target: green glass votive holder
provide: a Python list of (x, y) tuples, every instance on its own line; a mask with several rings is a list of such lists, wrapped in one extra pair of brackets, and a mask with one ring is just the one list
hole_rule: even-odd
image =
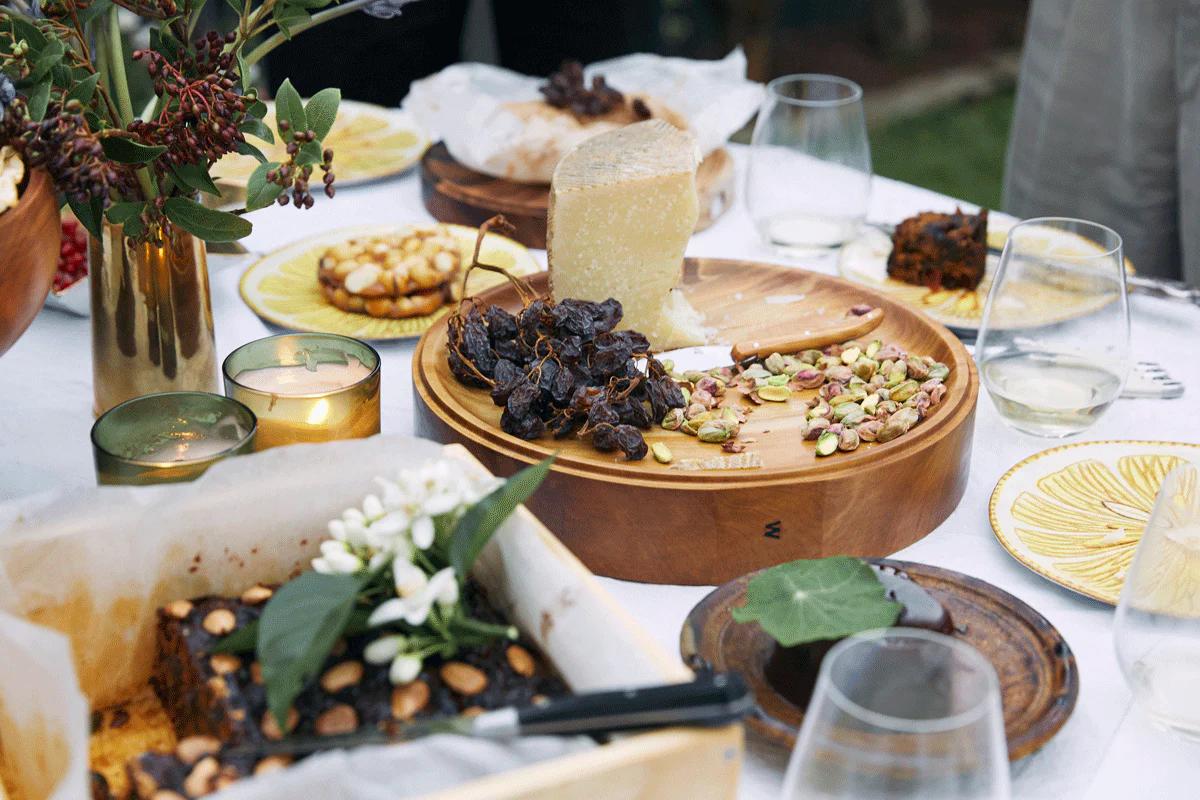
[(100, 416), (92, 427), (91, 436), (98, 483), (102, 485), (141, 485), (191, 481), (221, 459), (253, 451), (257, 422), (250, 409), (233, 399), (207, 392), (166, 392), (140, 396), (119, 404)]
[(353, 338), (326, 333), (297, 333), (271, 336), (247, 343), (231, 352), (222, 365), (226, 395), (243, 403), (255, 413), (259, 424), (255, 447), (259, 450), (285, 445), (370, 437), (380, 432), (380, 356), (370, 345)]

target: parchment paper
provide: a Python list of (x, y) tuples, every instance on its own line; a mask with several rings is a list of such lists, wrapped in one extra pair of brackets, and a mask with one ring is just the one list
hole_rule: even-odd
[[(0, 509), (0, 745), (6, 769), (25, 797), (86, 798), (87, 700), (96, 708), (124, 700), (147, 682), (154, 657), (155, 610), (170, 600), (213, 593), (234, 595), (257, 581), (279, 582), (307, 566), (325, 532), (325, 523), (375, 489), (372, 478), (418, 465), (444, 452), (436, 443), (402, 437), (375, 437), (368, 440), (280, 448), (220, 463), (194, 483), (148, 488), (103, 487), (67, 496), (44, 495)], [(521, 508), (501, 529), (481, 557), (475, 573), (495, 603), (547, 654), (573, 689), (584, 690), (689, 679), (690, 673), (658, 647), (529, 513)], [(241, 782), (219, 796), (258, 800), (306, 795), (333, 798), (407, 797), (483, 774), (565, 754), (589, 745), (587, 741), (549, 738), (500, 744), (439, 737), (406, 745), (316, 756), (288, 771)], [(464, 460), (464, 469), (483, 470), (459, 447), (444, 451)]]
[[(453, 65), (413, 84), (403, 105), (428, 132), (432, 141), (442, 140), (456, 160), (477, 171), (522, 182), (548, 183), (559, 158), (576, 143), (608, 128), (601, 126), (578, 128), (572, 125), (558, 125), (543, 119), (521, 120), (505, 104), (542, 100), (537, 88), (546, 81), (545, 76), (527, 76), (491, 65), (468, 63)], [(763, 98), (764, 87), (745, 78), (746, 58), (740, 47), (721, 60), (702, 61), (638, 53), (592, 64), (584, 70), (588, 82), (595, 73), (603, 74), (608, 84), (628, 95), (648, 95), (684, 119), (705, 156), (719, 147), (752, 116)]]

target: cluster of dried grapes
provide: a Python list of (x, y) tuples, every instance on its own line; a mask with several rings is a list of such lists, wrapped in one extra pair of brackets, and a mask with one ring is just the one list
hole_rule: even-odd
[[(623, 105), (626, 99), (623, 93), (607, 84), (603, 75), (594, 75), (590, 87), (585, 83), (583, 66), (577, 61), (568, 61), (563, 63), (558, 71), (550, 75), (547, 83), (539, 87), (547, 103), (555, 107), (569, 110), (574, 114), (581, 117), (603, 115)], [(638, 119), (648, 119), (653, 115), (641, 98), (634, 98), (631, 106)]]
[[(524, 439), (537, 439), (547, 432), (560, 439), (573, 434), (589, 439), (596, 450), (622, 452), (629, 461), (644, 458), (648, 451), (641, 431), (659, 422), (671, 409), (684, 407), (686, 398), (660, 362), (649, 354), (649, 341), (639, 332), (614, 330), (622, 316), (622, 305), (613, 298), (600, 303), (567, 299), (558, 303), (542, 298), (530, 300), (516, 316), (495, 305), (483, 308), (475, 301), (465, 302), (449, 323), (449, 364), (454, 375), (464, 384), (490, 389), (494, 404), (504, 407), (500, 425), (504, 431)], [(645, 372), (637, 365), (644, 358)]]

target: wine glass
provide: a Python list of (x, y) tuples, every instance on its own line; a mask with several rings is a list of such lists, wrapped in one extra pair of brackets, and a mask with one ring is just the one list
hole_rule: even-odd
[(837, 248), (856, 235), (867, 212), (871, 179), (871, 162), (860, 87), (850, 80), (829, 75), (799, 74), (780, 77), (770, 82), (754, 128), (744, 191), (749, 212), (764, 242), (789, 254), (805, 254)]
[(857, 634), (836, 644), (822, 661), (813, 697), (808, 706), (784, 782), (783, 800), (907, 798), (981, 800), (1003, 800), (1009, 797), (1008, 762), (998, 679), (993, 666), (972, 646), (940, 633), (910, 628), (893, 628)]
[(1119, 395), (1129, 370), (1129, 311), (1121, 236), (1101, 224), (1070, 218), (1035, 218), (1016, 224), (1008, 235), (985, 306), (975, 350), (981, 378), (1002, 418), (1016, 429), (1039, 436), (1062, 437), (1078, 433), (1093, 425)]
[(1200, 469), (1187, 462), (1172, 470), (1161, 485), (1153, 511), (1124, 580), (1114, 623), (1114, 641), (1119, 663), (1136, 701), (1157, 725), (1193, 739), (1200, 739), (1200, 539)]

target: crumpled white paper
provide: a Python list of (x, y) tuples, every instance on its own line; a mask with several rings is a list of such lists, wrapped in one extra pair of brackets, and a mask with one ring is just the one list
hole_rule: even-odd
[[(194, 483), (142, 488), (106, 487), (59, 495), (49, 493), (0, 508), (0, 763), (25, 796), (85, 800), (87, 792), (88, 699), (97, 708), (127, 699), (146, 682), (154, 659), (155, 609), (172, 600), (213, 593), (236, 594), (255, 582), (280, 582), (314, 557), (328, 521), (375, 489), (373, 476), (394, 474), (446, 453), (463, 460), (464, 470), (483, 470), (463, 449), (405, 437), (376, 437), (364, 440), (280, 448), (221, 462)], [(651, 640), (530, 513), (521, 508), (500, 530), (478, 560), (474, 575), (487, 589), (491, 600), (550, 658), (573, 689), (583, 691), (690, 679), (690, 673)], [(242, 782), (214, 797), (262, 800), (302, 796), (365, 799), (419, 795), (493, 772), (565, 755), (590, 745), (590, 740), (549, 738), (500, 743), (436, 737), (403, 745), (317, 755), (291, 769)]]
[[(427, 78), (414, 82), (403, 105), (435, 141), (442, 140), (454, 158), (468, 167), (487, 174), (527, 183), (548, 183), (559, 158), (578, 142), (615, 126), (611, 123), (596, 123), (580, 127), (565, 112), (560, 120), (541, 118), (526, 121), (513, 112), (508, 104), (542, 100), (538, 88), (547, 78), (523, 75), (491, 65), (469, 63), (453, 65)], [(739, 47), (721, 60), (704, 61), (645, 54), (635, 54), (595, 63), (584, 69), (587, 82), (595, 72), (604, 75), (608, 84), (626, 94), (649, 96), (684, 120), (704, 155), (718, 148), (754, 114), (763, 97), (763, 86), (746, 78), (746, 57)]]

